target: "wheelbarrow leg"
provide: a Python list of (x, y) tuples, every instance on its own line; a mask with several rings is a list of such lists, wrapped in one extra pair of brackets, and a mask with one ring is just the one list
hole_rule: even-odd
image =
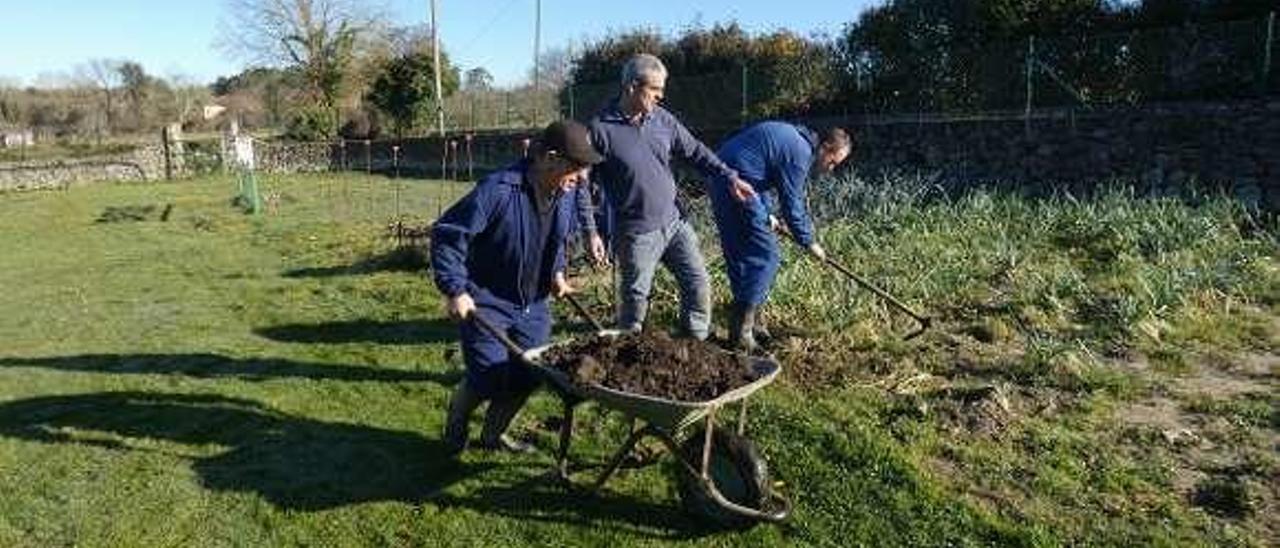
[(564, 400), (564, 412), (559, 434), (559, 447), (557, 455), (557, 473), (560, 479), (567, 483), (569, 482), (568, 457), (574, 418), (574, 412), (575, 406), (568, 401)]
[(614, 455), (611, 460), (609, 465), (601, 474), (597, 479), (592, 489), (599, 490), (603, 485), (617, 470), (625, 459), (635, 447), (639, 440), (657, 431), (652, 425), (647, 425), (642, 428), (632, 433), (620, 449)]

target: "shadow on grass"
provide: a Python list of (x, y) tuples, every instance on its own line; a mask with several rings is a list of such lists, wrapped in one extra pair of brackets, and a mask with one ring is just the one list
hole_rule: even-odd
[(492, 486), (473, 491), (466, 498), (446, 494), (431, 501), (443, 507), (463, 507), (483, 513), (527, 521), (569, 525), (577, 527), (614, 530), (640, 536), (669, 540), (688, 540), (722, 532), (692, 518), (681, 509), (675, 499), (667, 504), (638, 500), (625, 494), (612, 493), (607, 489), (592, 493), (580, 488), (572, 489), (563, 485), (549, 472), (512, 485)]
[(0, 435), (39, 442), (89, 445), (123, 451), (157, 451), (152, 443), (134, 445), (130, 440), (160, 440), (199, 447), (214, 445), (230, 447), (227, 451), (208, 457), (181, 455), (190, 459), (202, 485), (213, 491), (254, 492), (281, 509), (315, 511), (357, 503), (381, 501), (423, 502), (457, 482), (495, 466), (483, 463), (459, 463), (447, 457), (443, 443), (411, 433), (298, 417), (275, 411), (251, 400), (210, 395), (133, 392), (107, 392), (90, 394), (42, 397), (0, 404)]
[(33, 367), (57, 370), (121, 374), (166, 374), (202, 378), (233, 378), (255, 381), (290, 378), (303, 378), (317, 380), (398, 382), (430, 382), (451, 386), (461, 378), (461, 372), (437, 372), (385, 369), (359, 366), (301, 362), (272, 358), (237, 359), (213, 354), (194, 353), (190, 354), (93, 354), (40, 358), (0, 358), (0, 367)]
[(365, 258), (352, 264), (323, 267), (308, 267), (289, 270), (282, 273), (285, 278), (324, 278), (370, 274), (380, 272), (424, 272), (428, 267), (425, 258), (425, 252), (404, 248), (397, 248), (387, 252)]
[[(480, 513), (531, 521), (616, 530), (628, 534), (663, 539), (693, 538), (714, 532), (689, 519), (677, 506), (641, 501), (608, 492), (589, 494), (567, 490), (548, 475), (534, 475), (516, 483), (484, 486), (457, 496), (450, 487), (500, 467), (549, 467), (549, 463), (448, 458), (443, 443), (410, 432), (389, 430), (356, 424), (323, 421), (279, 412), (252, 400), (215, 395), (126, 391), (40, 397), (0, 404), (0, 436), (49, 444), (70, 444), (114, 450), (158, 453), (190, 461), (202, 487), (213, 491), (254, 493), (282, 510), (319, 511), (355, 504), (388, 501), (470, 509)], [(201, 457), (211, 446), (226, 447), (225, 451)], [(163, 443), (181, 444), (190, 447), (169, 450)]]
[(458, 326), (449, 320), (439, 319), (389, 322), (364, 320), (310, 324), (290, 324), (254, 329), (256, 335), (278, 342), (303, 343), (344, 343), (367, 342), (391, 345), (406, 345), (429, 344), (456, 340), (458, 336)]

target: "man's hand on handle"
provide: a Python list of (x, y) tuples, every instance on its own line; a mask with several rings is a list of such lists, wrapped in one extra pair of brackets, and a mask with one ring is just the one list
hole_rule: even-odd
[(744, 202), (757, 195), (754, 187), (739, 177), (735, 175), (730, 181), (730, 192), (737, 201)]
[(474, 312), (476, 307), (472, 298), (469, 294), (464, 292), (456, 296), (449, 298), (447, 304), (447, 311), (452, 318), (459, 320), (467, 320)]
[[(779, 234), (787, 238), (792, 238), (792, 234), (788, 228), (778, 220), (776, 216), (770, 215), (769, 217), (770, 229)], [(824, 248), (819, 243), (815, 242), (806, 247), (807, 251), (818, 260), (823, 261), (827, 260), (827, 254)]]
[(553, 296), (557, 298), (561, 298), (569, 294), (576, 292), (576, 288), (573, 288), (568, 282), (563, 272), (557, 272), (553, 278), (552, 289)]
[(598, 266), (608, 266), (608, 258), (604, 242), (602, 238), (598, 233), (592, 232), (589, 238), (589, 250), (592, 261)]

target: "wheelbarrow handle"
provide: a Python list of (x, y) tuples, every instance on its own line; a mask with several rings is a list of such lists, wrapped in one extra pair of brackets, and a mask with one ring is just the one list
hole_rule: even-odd
[(573, 293), (565, 293), (563, 296), (588, 323), (597, 331), (605, 331), (603, 325), (595, 319), (593, 315), (589, 311)]
[(467, 319), (472, 322), (490, 335), (499, 340), (508, 350), (512, 354), (518, 357), (521, 362), (527, 364), (531, 363), (524, 357), (525, 350), (518, 345), (505, 333), (490, 322), (482, 317), (477, 311), (473, 310)]

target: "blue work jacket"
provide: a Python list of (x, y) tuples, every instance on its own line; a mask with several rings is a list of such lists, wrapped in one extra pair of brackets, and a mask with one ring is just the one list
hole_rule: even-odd
[[(818, 138), (809, 128), (779, 121), (766, 121), (745, 128), (732, 136), (719, 147), (718, 156), (743, 179), (752, 184), (770, 212), (776, 210), (791, 232), (803, 246), (814, 242), (814, 231), (805, 200), (807, 179), (812, 166)], [(775, 209), (768, 191), (775, 191), (778, 202)]]
[[(466, 292), (478, 301), (494, 298), (523, 308), (548, 298), (553, 274), (565, 268), (564, 243), (566, 237), (575, 226), (575, 196), (562, 196), (557, 200), (550, 230), (552, 239), (541, 256), (529, 256), (529, 249), (542, 249), (542, 245), (531, 245), (538, 236), (539, 219), (532, 181), (526, 173), (531, 161), (524, 160), (489, 175), (434, 223), (431, 233), (431, 261), (435, 283), (441, 292), (450, 297)], [(539, 261), (537, 289), (531, 294), (525, 294), (521, 276), (527, 261)]]

